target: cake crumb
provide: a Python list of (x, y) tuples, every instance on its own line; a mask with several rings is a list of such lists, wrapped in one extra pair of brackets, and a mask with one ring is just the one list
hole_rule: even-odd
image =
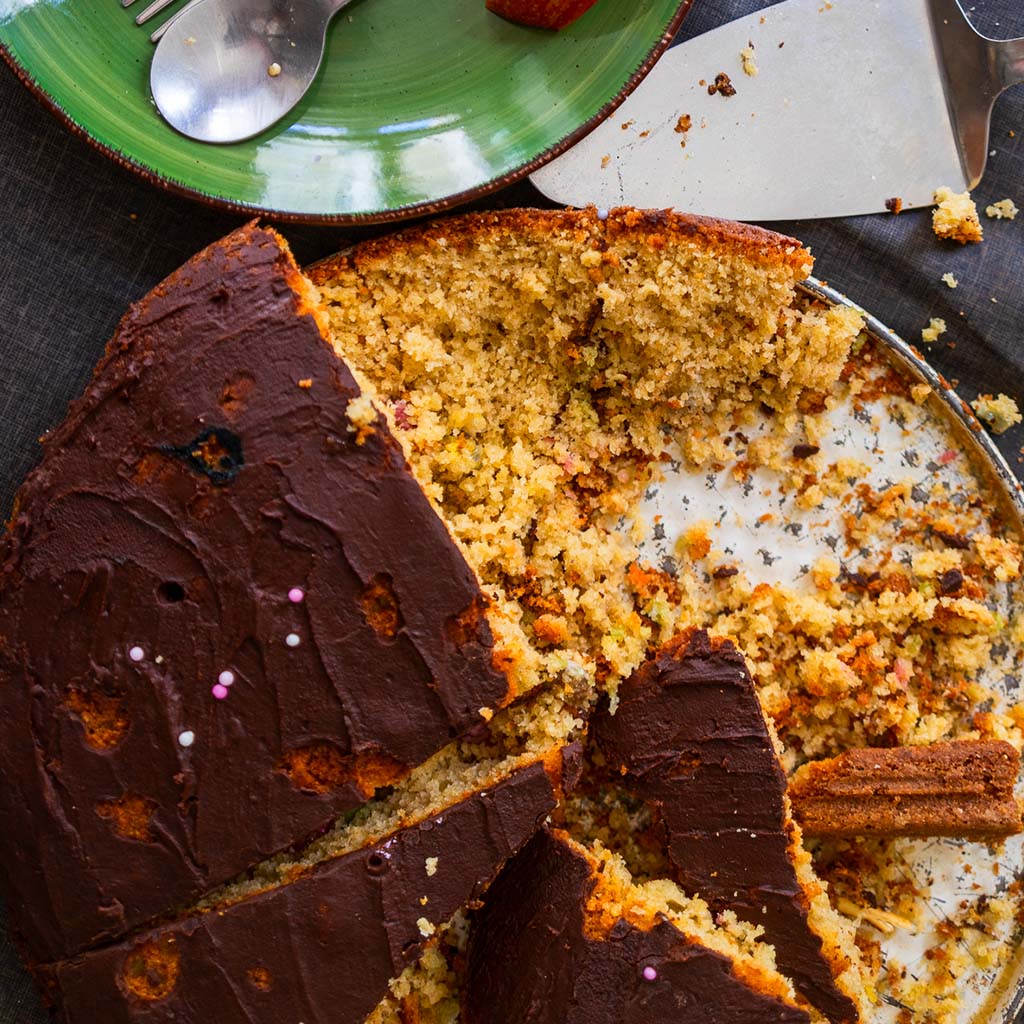
[(950, 272), (948, 272), (943, 274), (941, 280), (951, 289), (958, 287), (958, 279)]
[(416, 922), (418, 930), (423, 937), (428, 938), (434, 934), (435, 928), (427, 918), (421, 917)]
[(931, 393), (931, 386), (926, 383), (919, 383), (911, 386), (911, 397), (914, 402), (919, 405), (923, 403)]
[(674, 131), (682, 136), (680, 143), (681, 148), (686, 148), (687, 140), (686, 136), (692, 125), (692, 117), (685, 113), (680, 115), (674, 127)]
[(968, 191), (959, 194), (954, 192), (947, 186), (941, 186), (934, 192), (933, 232), (939, 238), (952, 240), (963, 244), (983, 241), (983, 232), (978, 215), (977, 208)]
[(752, 42), (748, 41), (748, 45), (740, 51), (740, 57), (744, 74), (750, 77), (754, 77), (758, 74), (759, 70), (754, 60), (754, 46)]
[(729, 97), (736, 94), (736, 90), (732, 83), (728, 74), (723, 71), (717, 74), (713, 83), (707, 86), (708, 94), (713, 96), (717, 93), (725, 97)]
[(425, 869), (428, 877), (432, 877), (436, 874), (439, 858), (435, 856), (425, 858)]
[(989, 394), (982, 394), (972, 402), (971, 406), (979, 418), (985, 422), (993, 433), (1001, 434), (1012, 427), (1022, 422), (1022, 416), (1016, 402), (1007, 395), (1001, 393), (994, 397)]
[(994, 219), (1006, 219), (1013, 220), (1019, 211), (1012, 199), (1007, 198), (987, 206), (985, 211), (987, 216)]
[(355, 432), (360, 429), (370, 426), (375, 422), (376, 414), (369, 396), (365, 394), (361, 394), (350, 400), (347, 406), (346, 414), (350, 422), (350, 431)]
[(610, 163), (611, 159), (611, 154), (607, 154), (601, 157), (601, 165), (602, 169), (607, 167)]
[(902, 198), (897, 196), (898, 197), (891, 197), (885, 201), (885, 206), (892, 214), (897, 215), (903, 210), (903, 202)]
[(298, 381), (298, 387), (305, 389), (310, 389), (313, 383), (312, 378), (303, 378)]
[(273, 62), (268, 67), (267, 72), (270, 77), (276, 77), (280, 75), (282, 71), (281, 65), (277, 62)]
[(945, 333), (947, 329), (946, 321), (941, 318), (931, 318), (927, 327), (921, 330), (921, 335), (922, 341), (929, 343), (935, 342), (941, 334)]

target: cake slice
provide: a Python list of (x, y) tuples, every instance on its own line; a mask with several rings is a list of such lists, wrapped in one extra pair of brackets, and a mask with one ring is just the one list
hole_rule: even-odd
[(773, 969), (770, 949), (752, 940), (756, 930), (729, 922), (717, 926), (704, 902), (689, 898), (669, 881), (635, 886), (621, 861), (603, 849), (584, 847), (560, 830), (543, 829), (506, 868), (489, 891), (471, 934), (461, 1019), (467, 1024), (676, 1024), (807, 1024), (810, 1015), (795, 1004), (789, 984)]
[(621, 688), (618, 710), (597, 716), (592, 725), (593, 742), (606, 762), (607, 775), (652, 805), (665, 831), (672, 876), (686, 892), (701, 896), (714, 911), (731, 910), (741, 919), (763, 926), (765, 939), (774, 946), (779, 970), (792, 981), (797, 992), (834, 1024), (858, 1021), (865, 1005), (858, 955), (848, 927), (830, 907), (822, 885), (815, 877), (787, 801), (785, 777), (745, 661), (730, 641), (711, 637), (703, 630), (689, 630), (668, 643)]
[(613, 210), (603, 219), (591, 211), (516, 210), (480, 213), (436, 221), (360, 245), (309, 270), (325, 302), (334, 348), (373, 387), (419, 480), (451, 528), (494, 602), (491, 622), (513, 659), (516, 692), (562, 681), (567, 671), (594, 689), (612, 691), (645, 659), (651, 635), (648, 595), (639, 594), (629, 572), (639, 557), (636, 542), (617, 522), (635, 512), (667, 452), (676, 442), (691, 463), (728, 462), (735, 456), (721, 437), (728, 428), (763, 417), (762, 406), (776, 411), (779, 425), (795, 414), (801, 398), (833, 385), (862, 321), (845, 308), (825, 309), (804, 298), (796, 287), (811, 269), (811, 255), (796, 240), (758, 228), (664, 211)]
[(798, 769), (788, 785), (795, 818), (805, 835), (823, 837), (882, 836), (947, 836), (995, 842), (1022, 831), (1021, 810), (1013, 793), (1021, 769), (1018, 750), (1004, 741), (966, 740), (912, 747), (848, 750), (834, 758), (806, 763)]
[(314, 294), (275, 233), (249, 225), (201, 253), (127, 313), (83, 397), (45, 443), (44, 459), (22, 487), (3, 547), (0, 583), (0, 843), (7, 905), (31, 960), (48, 961), (124, 931), (217, 885), (282, 847), (295, 844), (403, 776), (512, 696), (479, 581), (416, 481), (387, 425), (326, 341)]
[(564, 754), (555, 747), (541, 753), (513, 756), (476, 764), (444, 754), (418, 769), (392, 797), (368, 806), (300, 854), (277, 858), (243, 879), (205, 897), (197, 906), (168, 922), (46, 968), (42, 977), (64, 1024), (126, 1024), (208, 1020), (242, 1022), (304, 1021), (308, 1024), (362, 1024), (388, 994), (389, 986), (419, 959), (437, 930), (462, 908), (479, 897), (507, 859), (528, 841), (560, 799)]

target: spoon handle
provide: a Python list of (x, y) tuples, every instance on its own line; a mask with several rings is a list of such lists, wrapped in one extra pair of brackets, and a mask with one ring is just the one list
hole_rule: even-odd
[(150, 39), (154, 44), (159, 42), (160, 39), (173, 22), (180, 16), (200, 2), (200, 0), (190, 0), (187, 4), (169, 18), (150, 35)]

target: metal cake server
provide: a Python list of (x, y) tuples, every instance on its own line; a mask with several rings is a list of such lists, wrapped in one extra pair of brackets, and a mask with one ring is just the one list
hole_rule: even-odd
[[(955, 0), (787, 0), (671, 48), (621, 107), (583, 141), (530, 177), (549, 198), (572, 205), (674, 207), (691, 212), (749, 220), (801, 219), (881, 212), (890, 198), (899, 197), (906, 208), (930, 204), (936, 187), (973, 188), (982, 177), (988, 155), (990, 109), (1001, 91), (1024, 80), (1024, 39), (997, 41), (978, 35)], [(723, 70), (731, 79), (736, 95), (709, 94), (708, 87)], [(757, 76), (744, 74), (739, 53), (752, 42)]]
[(155, 103), (166, 120), (182, 134), (204, 142), (227, 143), (241, 141), (262, 132), (292, 110), (313, 83), (323, 59), (327, 28), (332, 18), (352, 0), (198, 0), (168, 22), (155, 51), (149, 78)]

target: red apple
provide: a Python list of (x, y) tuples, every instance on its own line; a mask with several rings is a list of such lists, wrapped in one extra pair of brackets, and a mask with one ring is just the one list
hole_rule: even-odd
[(530, 26), (557, 30), (565, 27), (577, 19), (597, 1), (595, 0), (487, 0), (486, 7), (492, 12), (517, 23)]

